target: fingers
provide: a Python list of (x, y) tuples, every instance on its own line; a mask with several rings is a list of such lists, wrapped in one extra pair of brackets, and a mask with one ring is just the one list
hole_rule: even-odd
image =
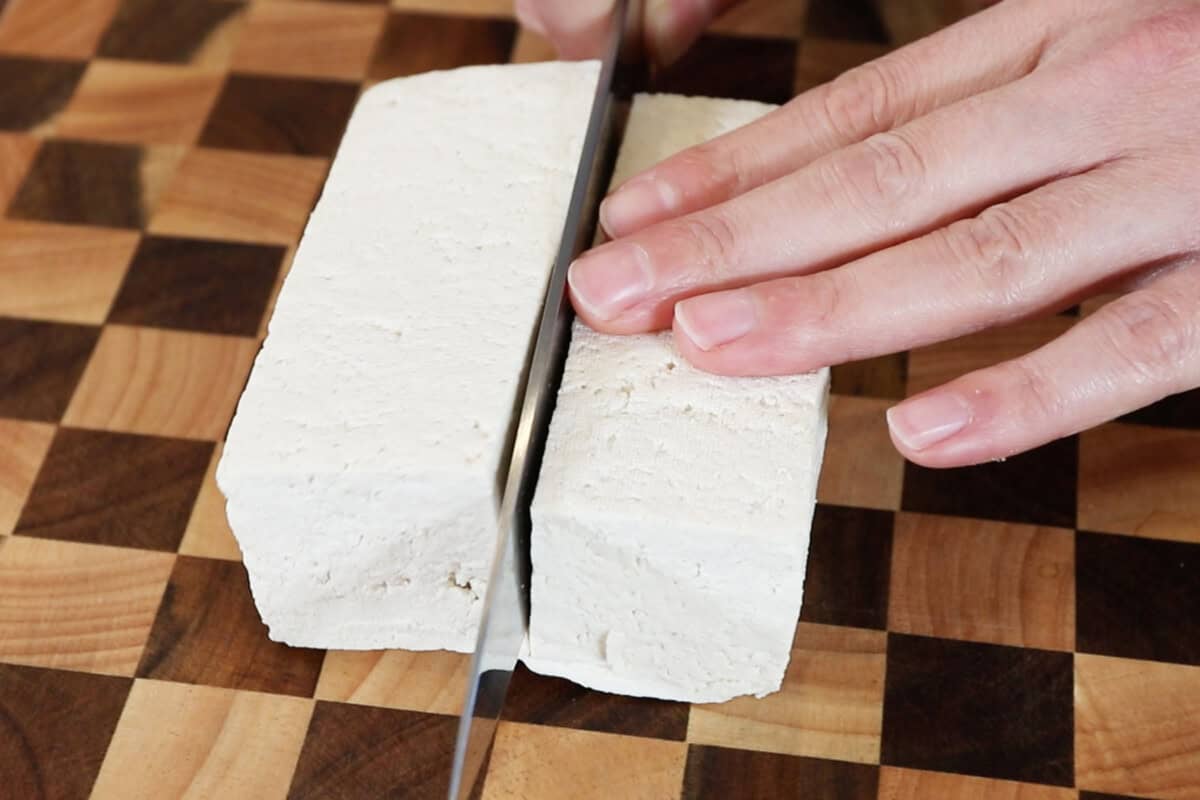
[[(1140, 181), (1131, 183), (1132, 168), (1119, 163), (1049, 184), (966, 220), (835, 269), (806, 276), (785, 278), (684, 300), (675, 306), (674, 328), (677, 345), (685, 357), (707, 371), (739, 375), (787, 374), (920, 346), (1065, 305), (1117, 274), (1193, 250), (1194, 244), (1184, 234), (1190, 203), (1180, 202), (1143, 177), (1150, 173), (1139, 165)], [(1131, 225), (1129, 207), (1157, 207), (1164, 211)]]
[(1073, 89), (1065, 83), (1035, 76), (941, 109), (904, 126), (841, 149), (791, 174), (716, 206), (649, 227), (588, 252), (571, 268), (570, 283), (576, 308), (587, 323), (604, 332), (625, 333), (657, 329), (671, 324), (674, 302), (696, 294), (787, 275), (808, 273), (919, 234), (1062, 174), (1082, 171), (1107, 158), (1109, 136), (1094, 117), (1080, 113), (1081, 104), (1064, 102)]
[(1150, 286), (1114, 300), (1051, 343), (1023, 357), (973, 373), (909, 399), (889, 411), (888, 418), (893, 442), (907, 458), (930, 467), (962, 466), (1008, 456), (1085, 429), (1175, 393), (1200, 385), (1200, 261), (1193, 259), (1183, 267), (1166, 273)]
[[(553, 42), (563, 58), (573, 59), (597, 57), (601, 53), (606, 40), (608, 18), (614, 7), (614, 0), (516, 0), (515, 11), (522, 24), (547, 37)], [(677, 59), (717, 15), (741, 0), (646, 0), (644, 26), (648, 56), (657, 63), (668, 64)]]
[(850, 71), (829, 84), (808, 92), (753, 124), (675, 156), (620, 186), (602, 205), (601, 220), (607, 233), (617, 239), (661, 220), (706, 208), (788, 173), (831, 151), (900, 125), (960, 99), (1000, 86), (1028, 74), (1037, 65), (1043, 44), (1061, 22), (1068, 4), (1043, 5), (1037, 15), (1025, 13), (1019, 5), (1008, 4), (986, 11), (870, 63)]

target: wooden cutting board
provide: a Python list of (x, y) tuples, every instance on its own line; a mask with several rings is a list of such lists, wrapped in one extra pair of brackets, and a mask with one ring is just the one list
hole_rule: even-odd
[[(211, 474), (226, 426), (257, 349), (272, 302), (359, 90), (373, 80), (463, 64), (546, 58), (546, 44), (519, 33), (500, 0), (250, 3), (215, 0), (14, 0), (0, 23), (0, 403), (0, 796), (15, 798), (353, 798), (442, 796), (466, 658), (448, 653), (354, 653), (288, 649), (265, 639)], [(1200, 398), (1194, 393), (1004, 463), (940, 473), (905, 465), (889, 444), (882, 412), (906, 394), (1042, 343), (1070, 326), (1078, 312), (835, 370), (830, 437), (816, 520), (806, 599), (783, 692), (705, 707), (607, 696), (521, 671), (514, 682), (483, 796), (490, 798), (1077, 798), (1093, 790), (1147, 797), (1200, 798)], [(888, 31), (866, 2), (763, 0), (730, 16), (660, 83), (659, 89), (779, 101), (889, 49)]]

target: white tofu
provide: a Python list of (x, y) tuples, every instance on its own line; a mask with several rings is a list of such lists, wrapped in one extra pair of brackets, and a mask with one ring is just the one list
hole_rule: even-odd
[[(531, 669), (605, 691), (694, 702), (719, 702), (743, 694), (763, 695), (779, 689), (785, 672), (801, 603), (810, 529), (826, 430), (829, 370), (791, 377), (738, 379), (705, 374), (678, 357), (669, 334), (611, 338), (576, 324), (532, 509), (531, 632), (526, 660)], [(637, 97), (614, 177), (614, 183), (682, 149), (751, 121), (771, 108), (757, 103), (670, 96)]]
[(498, 483), (518, 386), (561, 232), (598, 74), (598, 62), (467, 68), (381, 83), (361, 96), (324, 189), (306, 230), (228, 436), (216, 478), (228, 501), (228, 517), (243, 552), (257, 606), (273, 639), (304, 647), (472, 650), (495, 539)]

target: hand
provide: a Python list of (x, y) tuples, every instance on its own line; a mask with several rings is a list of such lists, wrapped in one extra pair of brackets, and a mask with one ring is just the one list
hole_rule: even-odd
[(584, 255), (569, 272), (572, 300), (583, 320), (603, 332), (632, 333), (672, 327), (680, 351), (702, 369), (733, 375), (786, 374), (912, 348), (1064, 308), (1100, 291), (1128, 290), (1042, 349), (909, 398), (887, 414), (894, 444), (909, 459), (936, 468), (1003, 458), (1200, 384), (1200, 2), (1191, 0), (1006, 0), (1002, 3), (803, 95), (756, 123), (674, 157), (621, 186), (602, 206), (601, 221), (614, 240)]
[[(555, 45), (561, 57), (571, 59), (596, 57), (600, 54), (604, 41), (607, 20), (614, 7), (615, 0), (516, 0), (516, 14), (523, 25), (549, 38)], [(651, 59), (659, 63), (670, 63), (678, 58), (716, 16), (741, 0), (644, 0), (646, 45)]]

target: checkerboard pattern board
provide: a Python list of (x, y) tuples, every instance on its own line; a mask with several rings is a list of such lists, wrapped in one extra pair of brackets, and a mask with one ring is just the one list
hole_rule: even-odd
[[(359, 91), (377, 80), (457, 65), (547, 58), (547, 44), (517, 28), (503, 0), (284, 1), (168, 0), (11, 0), (0, 21), (0, 556), (0, 796), (15, 798), (439, 798), (443, 790), (467, 660), (450, 653), (334, 652), (286, 648), (265, 638), (213, 478), (213, 465), (284, 274)], [(1007, 462), (942, 473), (905, 464), (889, 445), (882, 411), (898, 399), (970, 369), (1037, 346), (1073, 324), (1066, 314), (835, 370), (831, 425), (804, 603), (784, 690), (765, 699), (696, 706), (604, 695), (520, 670), (499, 727), (483, 798), (887, 798), (1200, 798), (1200, 395), (1194, 392)], [(912, 37), (914, 12), (904, 0), (758, 0), (730, 14), (658, 84), (660, 89), (782, 101)]]

